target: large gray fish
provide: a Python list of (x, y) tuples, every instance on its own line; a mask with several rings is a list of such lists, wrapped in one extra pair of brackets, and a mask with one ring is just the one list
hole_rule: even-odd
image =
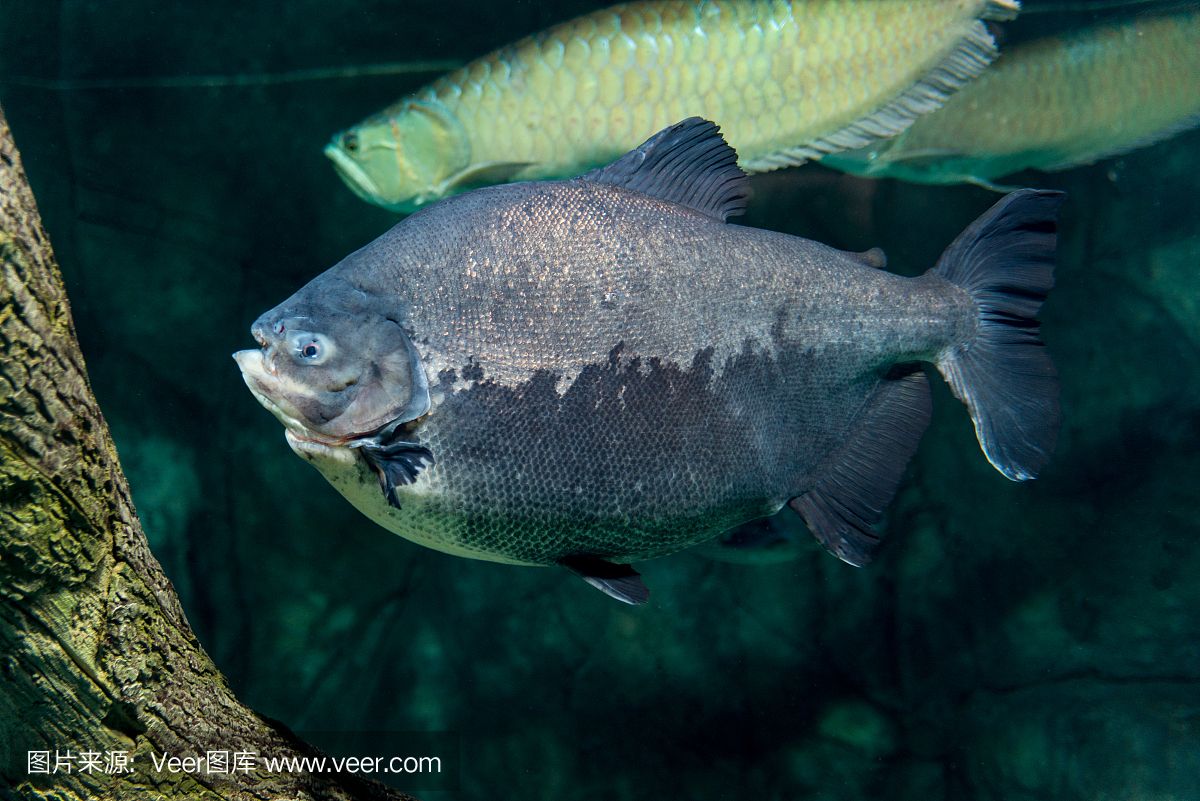
[(1031, 479), (1049, 458), (1059, 423), (1057, 380), (1033, 319), (1051, 285), (1059, 192), (1024, 190), (1008, 195), (958, 237), (928, 274), (910, 279), (880, 270), (878, 254), (852, 254), (793, 236), (724, 223), (747, 203), (746, 179), (714, 124), (694, 118), (671, 126), (612, 164), (576, 179), (489, 187), (441, 201), (415, 214), (318, 277), (257, 321), (251, 331), (263, 348), (234, 354), (253, 394), (285, 424), (288, 443), (369, 518), (408, 539), (451, 554), (524, 565), (564, 565), (617, 599), (638, 604), (649, 594), (629, 562), (672, 553), (790, 504), (829, 551), (854, 565), (868, 562), (879, 540), (874, 531), (929, 420), (929, 387), (918, 362), (933, 362), (970, 409), (984, 454), (1009, 479)]

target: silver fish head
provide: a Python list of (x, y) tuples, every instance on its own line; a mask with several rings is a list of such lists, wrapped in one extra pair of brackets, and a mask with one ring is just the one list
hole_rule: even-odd
[(384, 437), (397, 427), (426, 415), (430, 406), (429, 388), (419, 354), (396, 315), (385, 310), (367, 294), (348, 286), (331, 286), (318, 280), (256, 320), (250, 331), (262, 348), (237, 352), (233, 355), (252, 394), (285, 425), (291, 435), (331, 446), (352, 445)]
[(463, 126), (445, 106), (438, 101), (408, 99), (334, 136), (324, 151), (346, 184), (362, 199), (394, 211), (407, 213), (446, 194), (454, 178), (466, 169), (470, 160), (470, 146)]

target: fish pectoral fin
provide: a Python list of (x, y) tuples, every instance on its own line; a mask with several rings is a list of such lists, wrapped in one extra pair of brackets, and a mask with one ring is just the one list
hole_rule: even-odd
[(490, 185), (509, 182), (521, 171), (533, 165), (531, 162), (488, 162), (479, 164), (473, 164), (450, 176), (439, 186), (442, 195)]
[(407, 441), (398, 441), (386, 445), (366, 444), (359, 447), (363, 457), (376, 474), (382, 491), (389, 505), (397, 509), (402, 508), (396, 491), (397, 487), (413, 483), (423, 468), (434, 463), (432, 452), (427, 448)]
[(580, 577), (589, 584), (615, 599), (631, 605), (641, 605), (649, 599), (649, 591), (637, 571), (627, 564), (616, 564), (595, 556), (575, 555), (561, 558), (558, 563)]
[(847, 441), (824, 463), (822, 476), (809, 491), (790, 500), (788, 505), (800, 515), (819, 542), (841, 560), (856, 566), (863, 566), (872, 560), (881, 537), (871, 527), (882, 519), (885, 507), (890, 502), (930, 420), (931, 406), (928, 378), (918, 368), (904, 374), (883, 380), (853, 424)]
[(960, 177), (960, 182), (971, 184), (998, 193), (1009, 193), (1017, 190), (1022, 187), (1015, 185), (1010, 185), (1000, 184), (990, 180), (974, 176), (964, 176)]

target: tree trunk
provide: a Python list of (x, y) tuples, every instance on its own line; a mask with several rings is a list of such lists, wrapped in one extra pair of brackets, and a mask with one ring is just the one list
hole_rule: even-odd
[[(0, 523), (0, 797), (10, 788), (18, 797), (68, 799), (410, 799), (377, 783), (331, 773), (267, 773), (253, 756), (305, 756), (319, 753), (277, 724), (266, 721), (238, 701), (191, 631), (172, 586), (147, 547), (106, 423), (92, 395), (75, 335), (64, 288), (5, 118), (0, 112)], [(156, 761), (166, 757), (204, 757), (216, 751), (217, 760), (193, 771), (156, 770)]]

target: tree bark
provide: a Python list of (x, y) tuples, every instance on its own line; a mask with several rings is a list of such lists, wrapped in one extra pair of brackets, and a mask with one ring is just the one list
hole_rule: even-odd
[[(0, 796), (66, 799), (412, 799), (374, 782), (327, 773), (266, 773), (258, 762), (253, 770), (156, 771), (154, 760), (163, 756), (204, 757), (210, 752), (237, 753), (288, 757), (320, 754), (279, 725), (266, 720), (239, 702), (190, 629), (175, 592), (149, 550), (104, 419), (91, 392), (60, 275), (5, 119), (0, 109), (0, 676)], [(120, 771), (123, 753), (130, 771)]]

